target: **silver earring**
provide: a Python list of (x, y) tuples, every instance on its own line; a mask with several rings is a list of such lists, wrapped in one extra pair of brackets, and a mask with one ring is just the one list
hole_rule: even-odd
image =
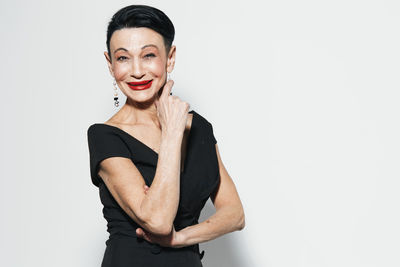
[(119, 106), (118, 95), (118, 91), (115, 79), (114, 79), (113, 83), (114, 89), (114, 104), (117, 108)]

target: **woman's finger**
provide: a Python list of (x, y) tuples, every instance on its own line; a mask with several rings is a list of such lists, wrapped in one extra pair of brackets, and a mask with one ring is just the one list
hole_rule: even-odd
[(146, 234), (144, 230), (140, 228), (137, 228), (136, 230), (136, 234), (139, 236), (137, 237), (144, 238), (146, 237)]
[(143, 238), (142, 233), (140, 230), (140, 228), (137, 228), (136, 230), (136, 234), (138, 238)]
[(138, 237), (142, 238), (151, 243), (154, 243), (152, 239), (150, 237), (143, 229), (139, 228), (138, 229), (137, 227), (136, 232), (138, 236)]

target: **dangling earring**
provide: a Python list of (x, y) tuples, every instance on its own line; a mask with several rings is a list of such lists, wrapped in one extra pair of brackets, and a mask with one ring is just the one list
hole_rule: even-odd
[(118, 95), (117, 87), (115, 79), (114, 79), (113, 83), (114, 89), (114, 97), (115, 103), (113, 104), (117, 107), (119, 106)]
[[(170, 74), (171, 73), (167, 72), (167, 81), (171, 80), (170, 79)], [(171, 88), (170, 95), (172, 95), (172, 90)]]

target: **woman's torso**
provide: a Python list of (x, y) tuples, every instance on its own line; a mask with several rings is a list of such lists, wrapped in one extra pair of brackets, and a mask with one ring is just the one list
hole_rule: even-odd
[[(106, 242), (107, 246), (103, 261), (103, 266), (184, 266), (201, 266), (198, 245), (180, 249), (164, 248), (141, 239), (136, 238), (136, 228), (141, 227), (127, 215), (118, 204), (96, 172), (99, 162), (95, 155), (91, 159), (91, 170), (92, 182), (99, 187), (100, 198), (103, 205), (103, 215), (107, 222), (107, 230), (110, 235)], [(192, 110), (193, 117), (187, 142), (184, 167), (180, 177), (180, 199), (177, 213), (174, 223), (176, 232), (190, 225), (198, 224), (200, 213), (207, 200), (219, 183), (219, 170), (215, 147), (216, 142), (211, 125), (204, 117)], [(156, 170), (158, 158), (157, 152), (120, 128), (106, 124), (97, 123), (90, 126), (88, 130), (89, 146), (96, 152), (92, 147), (106, 145), (108, 136), (120, 139), (129, 153), (131, 159), (144, 178), (146, 185), (151, 186)], [(96, 136), (105, 136), (101, 138), (92, 138)], [(164, 265), (160, 265), (160, 258)], [(182, 264), (177, 263), (182, 260)], [(116, 154), (117, 150), (112, 152)]]

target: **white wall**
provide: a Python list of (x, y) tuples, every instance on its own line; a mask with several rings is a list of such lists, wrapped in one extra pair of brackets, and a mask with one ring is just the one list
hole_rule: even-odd
[[(245, 208), (246, 229), (200, 245), (205, 251), (204, 266), (237, 267), (354, 266), (399, 266), (400, 235), (399, 194), (400, 127), (399, 120), (400, 5), (398, 1), (341, 1), (173, 1), (140, 1), (159, 8), (171, 18), (176, 28), (177, 61), (171, 77), (175, 82), (174, 93), (190, 103), (191, 107), (212, 122), (223, 160), (237, 187)], [(26, 1), (4, 1), (0, 2), (1, 66), (1, 113), (0, 256), (3, 266), (99, 266), (104, 250), (107, 233), (97, 189), (90, 182), (86, 130), (91, 123), (106, 121), (114, 112), (112, 82), (102, 53), (105, 49), (106, 26), (113, 13), (132, 1)], [(209, 202), (202, 215), (203, 219), (214, 212)]]

